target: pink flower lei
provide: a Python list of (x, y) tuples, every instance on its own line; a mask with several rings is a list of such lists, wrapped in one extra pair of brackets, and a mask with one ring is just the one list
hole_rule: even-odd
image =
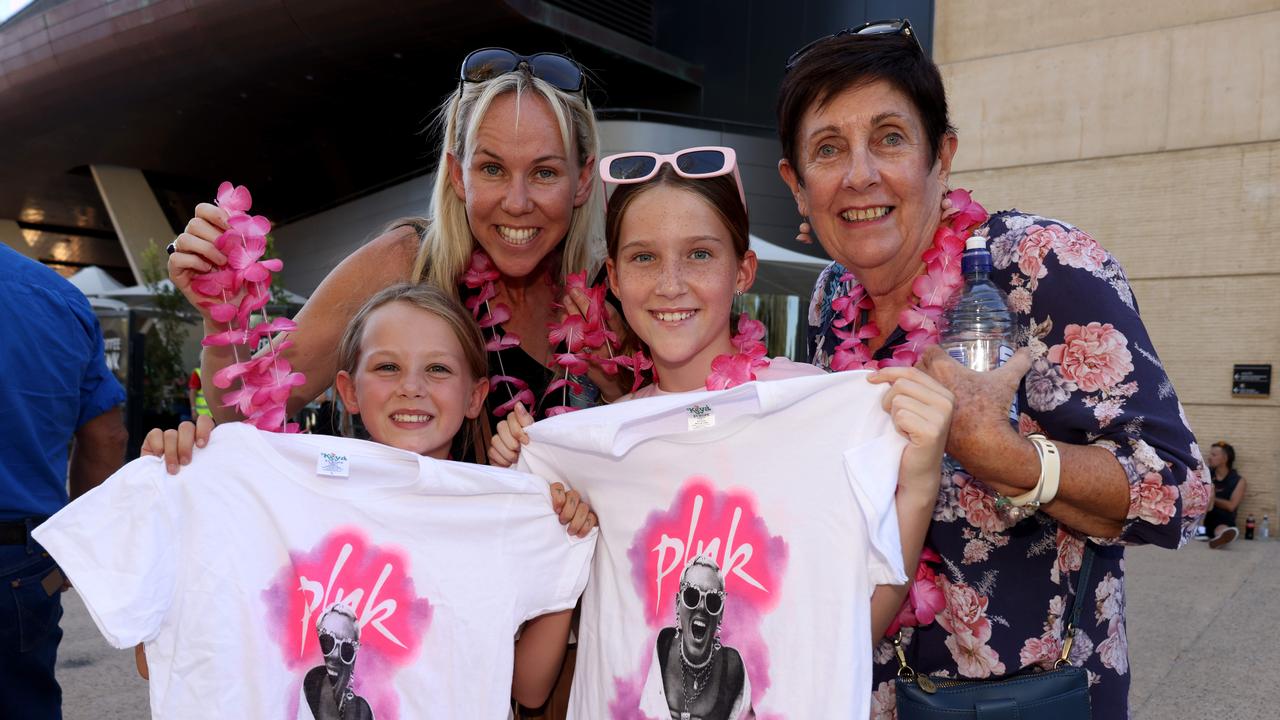
[(749, 318), (745, 312), (738, 317), (738, 332), (730, 341), (739, 352), (732, 354), (722, 354), (713, 359), (711, 372), (706, 381), (706, 390), (719, 390), (734, 387), (757, 379), (754, 370), (769, 366), (770, 360), (765, 357), (766, 349), (764, 342), (766, 329), (763, 323)]
[[(203, 303), (214, 321), (228, 324), (225, 331), (208, 334), (202, 341), (203, 346), (232, 346), (237, 362), (213, 375), (213, 385), (226, 390), (238, 379), (241, 387), (224, 395), (223, 405), (236, 408), (247, 421), (260, 429), (290, 433), (299, 432), (297, 423), (287, 423), (286, 404), (292, 388), (305, 383), (304, 374), (293, 372), (289, 362), (279, 354), (292, 345), (289, 341), (276, 342), (273, 337), (277, 332), (296, 330), (296, 324), (288, 318), (269, 319), (265, 309), (270, 299), (270, 285), (273, 272), (279, 272), (284, 265), (280, 259), (261, 259), (265, 253), (271, 224), (265, 217), (248, 215), (253, 200), (247, 188), (224, 181), (217, 190), (217, 205), (228, 213), (229, 229), (215, 240), (215, 247), (227, 257), (227, 264), (216, 267), (192, 279), (193, 290), (210, 300)], [(270, 351), (256, 359), (251, 356), (264, 337)], [(261, 321), (250, 325), (254, 311), (260, 311)], [(238, 346), (247, 346), (246, 359), (242, 360)]]
[[(552, 360), (557, 376), (550, 382), (541, 399), (543, 403), (555, 402), (554, 394), (559, 391), (559, 404), (545, 408), (544, 414), (549, 417), (578, 409), (568, 405), (568, 392), (581, 393), (582, 387), (572, 376), (585, 374), (593, 363), (613, 376), (626, 367), (633, 375), (632, 393), (645, 383), (645, 371), (652, 371), (653, 364), (641, 351), (628, 355), (619, 352), (619, 339), (608, 327), (605, 305), (606, 289), (603, 283), (589, 287), (586, 270), (567, 276), (565, 290), (579, 289), (589, 298), (586, 317), (570, 313), (560, 322), (548, 323), (548, 342), (553, 349), (564, 348), (565, 352), (554, 352)], [(493, 301), (498, 295), (499, 272), (489, 256), (481, 248), (472, 252), (470, 265), (463, 275), (463, 285), (476, 292), (464, 301), (482, 328), (497, 328), (512, 317), (510, 307)], [(506, 385), (509, 399), (494, 410), (496, 416), (505, 416), (519, 401), (532, 408), (537, 401), (526, 380), (506, 374), (500, 351), (520, 345), (520, 337), (504, 329), (487, 340), (486, 350), (498, 353), (499, 373), (490, 378), (491, 389)], [(599, 358), (595, 351), (606, 350), (607, 357)]]
[[(837, 316), (833, 321), (833, 333), (843, 341), (837, 345), (831, 363), (831, 369), (837, 371), (914, 365), (925, 348), (939, 341), (941, 316), (945, 305), (963, 282), (960, 267), (960, 260), (967, 236), (988, 218), (986, 210), (971, 198), (969, 191), (957, 189), (948, 193), (947, 198), (952, 202), (952, 214), (939, 225), (930, 247), (922, 256), (927, 272), (915, 278), (911, 290), (918, 300), (900, 314), (897, 324), (907, 332), (906, 342), (895, 348), (890, 359), (875, 360), (867, 340), (879, 336), (880, 330), (872, 319), (858, 324), (863, 312), (869, 318), (875, 304), (861, 283), (856, 284), (844, 295), (834, 298), (831, 305)], [(844, 282), (856, 280), (850, 272), (840, 278)]]

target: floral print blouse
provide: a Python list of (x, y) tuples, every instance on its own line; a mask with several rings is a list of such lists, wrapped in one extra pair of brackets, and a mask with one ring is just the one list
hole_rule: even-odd
[[(1115, 454), (1131, 483), (1128, 516), (1119, 539), (1086, 538), (1042, 512), (1015, 524), (996, 507), (996, 494), (948, 457), (944, 462), (940, 492), (926, 543), (943, 557), (935, 580), (947, 603), (933, 624), (903, 631), (907, 659), (916, 671), (951, 677), (992, 678), (1027, 668), (1051, 668), (1063, 647), (1064, 613), (1071, 608), (1086, 540), (1096, 543), (1095, 558), (1070, 659), (1088, 670), (1094, 718), (1126, 718), (1129, 674), (1125, 628), (1124, 545), (1151, 543), (1175, 549), (1188, 540), (1211, 501), (1212, 491), (1202, 457), (1181, 405), (1144, 327), (1123, 268), (1090, 235), (1066, 223), (1013, 211), (996, 213), (976, 232), (987, 237), (993, 258), (993, 281), (1006, 292), (1015, 318), (1017, 344), (1031, 347), (1035, 360), (1018, 393), (1021, 433), (1040, 432), (1065, 443), (1100, 446)], [(819, 276), (810, 310), (810, 354), (815, 364), (827, 369), (838, 340), (831, 332), (832, 300), (848, 290), (843, 267), (833, 263)], [(893, 682), (898, 662), (887, 639), (876, 647), (872, 718), (896, 718)], [(899, 327), (875, 357), (885, 357), (906, 337)]]

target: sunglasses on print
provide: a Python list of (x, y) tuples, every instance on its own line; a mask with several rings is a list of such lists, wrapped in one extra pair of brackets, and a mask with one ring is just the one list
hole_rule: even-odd
[(318, 630), (320, 648), (324, 657), (330, 657), (337, 653), (343, 663), (349, 665), (353, 663), (359, 645), (358, 641), (337, 637), (325, 629)]
[(670, 154), (661, 154), (641, 151), (615, 154), (604, 158), (599, 164), (599, 174), (604, 182), (615, 184), (632, 184), (644, 182), (656, 177), (663, 165), (670, 165), (677, 175), (690, 179), (705, 179), (732, 174), (744, 208), (746, 203), (741, 179), (736, 161), (736, 153), (732, 148), (720, 146), (704, 146), (681, 150)]
[(788, 57), (785, 67), (785, 72), (789, 72), (801, 58), (816, 46), (829, 40), (849, 35), (905, 35), (910, 37), (914, 40), (916, 48), (924, 55), (924, 50), (908, 19), (898, 19), (882, 20), (867, 22), (859, 26), (846, 28), (835, 33), (816, 39), (801, 48)]
[(570, 93), (582, 91), (586, 82), (580, 64), (561, 54), (546, 52), (529, 55), (522, 55), (505, 48), (491, 47), (476, 50), (468, 54), (463, 60), (460, 72), (460, 82), (482, 83), (520, 68), (525, 68), (532, 76), (543, 80), (557, 89)]
[(710, 615), (717, 616), (723, 612), (726, 593), (722, 590), (704, 590), (682, 582), (680, 591), (681, 603), (685, 608), (692, 611), (705, 604), (705, 608)]

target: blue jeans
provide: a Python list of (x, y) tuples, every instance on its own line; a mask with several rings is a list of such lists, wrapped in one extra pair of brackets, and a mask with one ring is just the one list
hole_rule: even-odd
[(0, 545), (0, 710), (0, 715), (25, 720), (61, 720), (62, 693), (54, 675), (57, 650), (62, 634), (59, 624), (62, 615), (61, 594), (56, 587), (52, 595), (47, 593), (41, 582), (57, 565), (41, 546), (28, 538), (26, 545)]

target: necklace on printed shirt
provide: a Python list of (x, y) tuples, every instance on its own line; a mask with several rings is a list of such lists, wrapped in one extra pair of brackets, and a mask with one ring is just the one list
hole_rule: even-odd
[[(713, 667), (713, 662), (722, 645), (718, 639), (714, 640), (711, 651), (706, 659), (701, 663), (695, 664), (687, 659), (679, 632), (674, 639), (679, 645), (679, 652), (681, 667), (682, 710), (681, 715), (682, 720), (691, 719), (690, 708), (705, 690), (709, 682)], [(692, 671), (692, 689), (690, 685), (690, 671)]]

